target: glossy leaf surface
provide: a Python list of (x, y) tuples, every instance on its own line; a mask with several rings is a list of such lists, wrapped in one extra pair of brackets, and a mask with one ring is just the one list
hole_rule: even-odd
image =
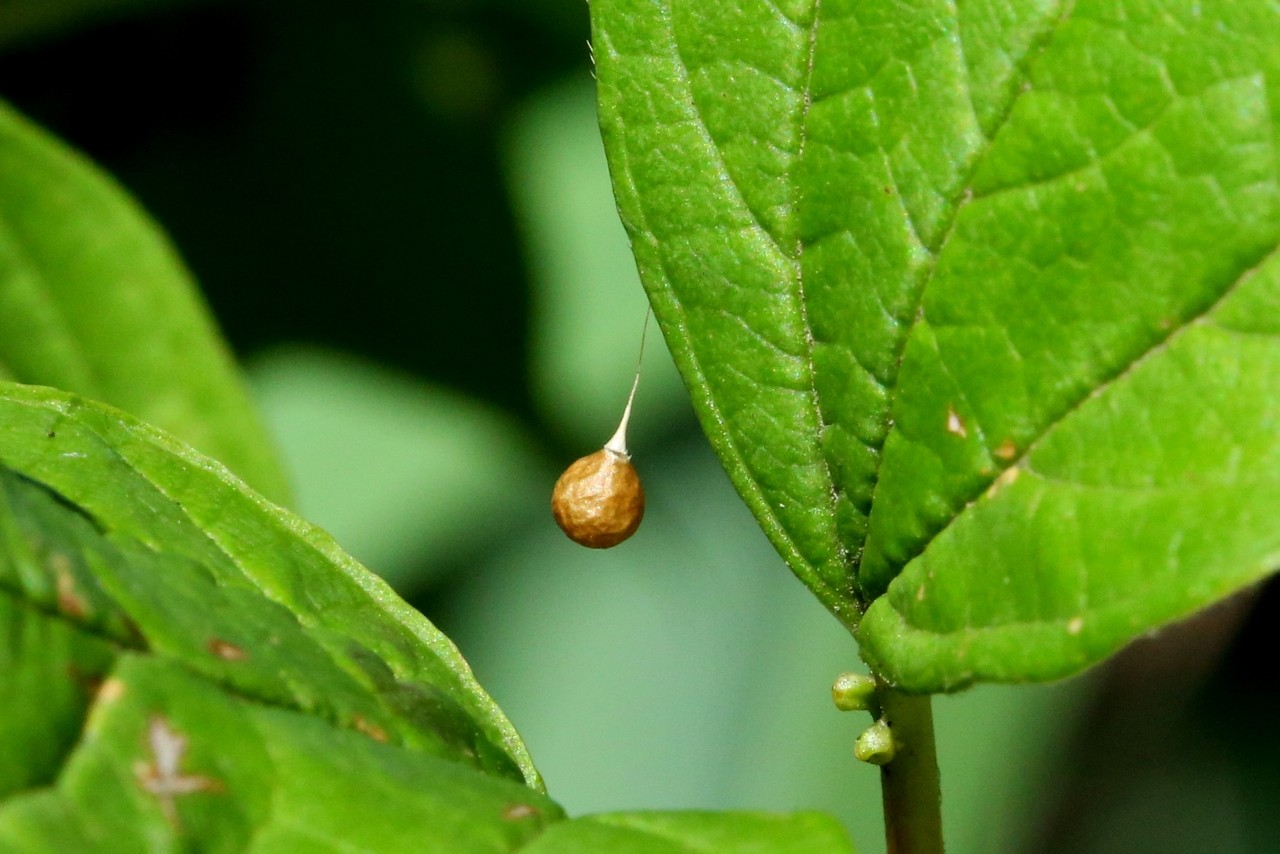
[(453, 644), (379, 580), (340, 551), (328, 536), (252, 493), (221, 466), (123, 414), (60, 392), (5, 384), (0, 395), (0, 457), (5, 543), (0, 582), (12, 594), (112, 641), (117, 650), (140, 650), (178, 662), (211, 683), (261, 703), (305, 712), (372, 738), (539, 786), (539, 780), (514, 730), (476, 682)]
[(690, 2), (682, 0), (597, 0), (592, 6), (602, 125), (620, 209), (650, 298), (707, 430), (735, 484), (791, 568), (858, 637), (866, 658), (899, 686), (920, 691), (952, 690), (977, 679), (1017, 681), (1061, 677), (1097, 661), (1136, 636), (1261, 578), (1280, 561), (1280, 397), (1280, 292), (1274, 255), (1280, 232), (1274, 92), (1280, 61), (1272, 39), (1280, 14), (1266, 3), (1042, 3)]

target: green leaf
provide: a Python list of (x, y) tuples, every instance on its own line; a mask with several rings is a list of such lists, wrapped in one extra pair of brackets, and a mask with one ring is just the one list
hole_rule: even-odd
[(187, 272), (168, 241), (126, 192), (84, 159), (0, 103), (0, 375), (20, 382), (63, 388), (111, 404), (170, 431), (222, 462), (269, 496), (281, 501), (287, 492), (273, 452), (229, 355)]
[(790, 567), (858, 637), (864, 655), (887, 679), (911, 691), (951, 690), (980, 679), (1013, 681), (1062, 677), (1096, 662), (1134, 637), (1256, 581), (1280, 561), (1280, 382), (1280, 292), (1274, 258), (1280, 230), (1275, 101), (1277, 10), (1263, 3), (981, 3), (729, 2), (598, 0), (592, 6), (602, 126), (620, 208), (650, 298), (706, 429), (735, 484)]
[(0, 718), (0, 799), (18, 791), (52, 782), (65, 757), (77, 739), (95, 682), (108, 670), (115, 658), (111, 643), (69, 623), (43, 613), (0, 588), (0, 625), (5, 629), (0, 637), (0, 695), (6, 699)]
[(447, 759), (540, 788), (541, 783), (515, 731), (477, 683), (453, 644), (374, 576), (342, 553), (327, 535), (252, 493), (221, 466), (124, 414), (58, 391), (0, 384), (0, 530), (5, 548), (0, 561), (0, 588), (111, 640), (117, 650), (138, 650), (175, 662), (213, 685), (259, 703), (302, 712), (420, 754)]
[(201, 851), (510, 851), (537, 835), (545, 824), (563, 815), (553, 802), (519, 783), (489, 776), (457, 763), (384, 745), (360, 733), (339, 729), (316, 717), (265, 705), (224, 691), (177, 661), (126, 653), (103, 684), (83, 738), (56, 785), (11, 799), (0, 807), (0, 848), (24, 852), (176, 850), (196, 840)]
[(779, 854), (852, 854), (853, 849), (843, 828), (831, 817), (816, 813), (800, 813), (785, 815), (743, 812), (689, 812), (641, 812), (592, 815), (552, 826), (532, 844), (522, 849), (525, 854), (593, 854), (604, 851), (632, 854), (694, 854), (698, 852), (775, 852)]

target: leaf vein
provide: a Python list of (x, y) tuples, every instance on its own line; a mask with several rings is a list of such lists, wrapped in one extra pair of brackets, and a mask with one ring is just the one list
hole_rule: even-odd
[[(972, 158), (948, 206), (948, 218), (937, 231), (937, 241), (919, 243), (929, 254), (930, 260), (920, 268), (916, 276), (918, 283), (911, 310), (903, 315), (907, 319), (907, 327), (897, 342), (897, 351), (891, 360), (895, 367), (889, 386), (896, 391), (897, 379), (908, 343), (916, 327), (923, 319), (923, 308), (926, 291), (936, 269), (937, 260), (955, 230), (961, 210), (973, 201), (969, 183), (990, 149), (989, 141)], [(1074, 9), (1074, 0), (1065, 0), (1059, 9), (1058, 15), (1031, 43), (1019, 64), (1020, 72), (1014, 79), (1025, 80), (1032, 66), (1051, 46), (1053, 38)], [(1007, 100), (992, 123), (991, 131), (984, 133), (986, 140), (993, 140), (1008, 121), (1018, 101), (1020, 86), (1013, 85)], [(872, 490), (868, 520), (875, 511), (881, 480), (878, 476)], [(894, 431), (902, 429), (892, 419), (876, 451), (881, 451)], [(956, 14), (956, 24), (959, 29), (958, 5), (952, 7)], [(970, 91), (970, 104), (972, 108), (972, 95)]]
[[(803, 237), (798, 230), (794, 254), (796, 259), (795, 284), (802, 326), (805, 331), (806, 358), (811, 391), (819, 422), (819, 446), (823, 446), (825, 437), (832, 423), (824, 406), (817, 382), (818, 372), (814, 357), (816, 342), (805, 293), (803, 262), (805, 247)], [(808, 142), (808, 121), (813, 102), (812, 91), (818, 33), (822, 19), (822, 0), (814, 0), (809, 30), (802, 91), (802, 105), (799, 120), (799, 140), (794, 164), (802, 163)], [(825, 470), (824, 475), (829, 487), (829, 512), (834, 518), (842, 491), (837, 485), (828, 455), (823, 452), (820, 456)], [(854, 559), (843, 537), (838, 537), (837, 546), (840, 562), (850, 573), (854, 565)], [(793, 178), (789, 184), (799, 196), (798, 182)]]
[[(1265, 251), (1242, 271), (1230, 279), (1215, 297), (1128, 361), (1118, 366), (1116, 370), (1067, 407), (1058, 415), (1047, 420), (1045, 426), (1036, 433), (1016, 459), (993, 474), (961, 504), (964, 509), (954, 515), (916, 549), (913, 554), (903, 560), (900, 565), (905, 566), (921, 554), (963, 515), (1005, 470), (1016, 467), (1031, 471), (1029, 457), (1053, 431), (1069, 418), (1134, 373), (1146, 363), (1164, 353), (1172, 342), (1195, 327), (1214, 323), (1211, 314), (1246, 282), (1265, 264), (1280, 255), (1280, 246), (1273, 246)], [(1042, 474), (1036, 473), (1039, 478), (1047, 480)]]

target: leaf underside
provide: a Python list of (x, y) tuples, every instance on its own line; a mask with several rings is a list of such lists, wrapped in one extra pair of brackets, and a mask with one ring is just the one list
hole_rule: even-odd
[(1280, 297), (1280, 193), (1275, 142), (1280, 11), (1263, 3), (936, 2), (593, 0), (592, 11), (601, 121), (618, 201), (650, 299), (705, 426), (732, 479), (791, 568), (857, 636), (868, 663), (905, 690), (950, 691), (976, 680), (1018, 681), (1066, 676), (1098, 661), (1134, 637), (1252, 583), (1280, 564), (1280, 559)]

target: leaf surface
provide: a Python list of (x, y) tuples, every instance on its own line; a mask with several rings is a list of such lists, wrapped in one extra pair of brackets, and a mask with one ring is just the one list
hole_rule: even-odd
[(43, 613), (4, 590), (0, 590), (0, 625), (5, 628), (0, 640), (0, 695), (6, 699), (0, 721), (0, 798), (53, 781), (77, 738), (96, 683), (114, 661), (115, 651), (110, 643), (67, 622)]
[(1274, 98), (1280, 63), (1272, 38), (1280, 12), (1264, 3), (867, 3), (850, 0), (724, 3), (671, 0), (598, 0), (592, 7), (602, 126), (620, 209), (648, 292), (703, 422), (735, 484), (791, 568), (857, 636), (868, 661), (905, 689), (956, 689), (976, 679), (1036, 680), (1075, 673), (1140, 634), (1257, 580), (1280, 563), (1280, 532), (1266, 520), (1280, 512), (1280, 303), (1272, 261), (1280, 234)]
[(317, 717), (261, 704), (226, 692), (174, 660), (125, 654), (103, 684), (83, 738), (55, 785), (13, 798), (0, 807), (0, 848), (32, 852), (174, 850), (195, 841), (205, 851), (512, 851), (563, 814), (548, 798), (514, 781), (493, 777), (458, 763), (382, 744), (357, 731), (337, 729)]
[(342, 553), (328, 536), (254, 494), (219, 465), (123, 413), (53, 390), (3, 384), (0, 394), (0, 531), (6, 538), (0, 585), (14, 596), (94, 632), (121, 650), (140, 650), (175, 662), (223, 689), (264, 704), (306, 713), (372, 738), (540, 787), (540, 782), (514, 729), (476, 682), (454, 645), (377, 578)]

